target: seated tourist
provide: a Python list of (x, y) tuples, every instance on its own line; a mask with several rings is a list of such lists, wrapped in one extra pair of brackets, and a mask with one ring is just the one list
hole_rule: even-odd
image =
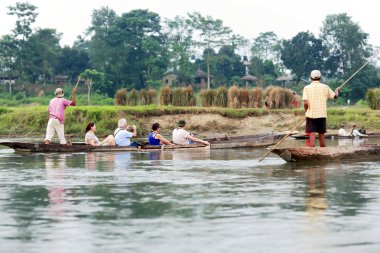
[(139, 145), (135, 142), (131, 143), (130, 139), (138, 134), (137, 133), (137, 129), (135, 125), (127, 125), (127, 121), (124, 117), (118, 121), (118, 128), (114, 131), (115, 141), (117, 146), (133, 146), (135, 147)]
[(186, 124), (185, 120), (180, 120), (178, 123), (178, 127), (173, 130), (172, 138), (174, 144), (184, 145), (189, 144), (192, 142), (196, 142), (201, 143), (206, 145), (210, 145), (210, 143), (206, 141), (199, 139), (190, 134), (190, 132), (189, 132), (184, 129), (186, 125)]
[(368, 135), (360, 133), (356, 128), (356, 124), (354, 124), (351, 131), (350, 136), (359, 137), (368, 137)]
[(152, 126), (152, 131), (149, 135), (148, 139), (149, 141), (149, 145), (174, 145), (174, 144), (167, 140), (159, 133), (160, 131), (160, 127), (159, 123), (154, 123)]
[(361, 134), (366, 134), (366, 131), (364, 127), (363, 127), (358, 130)]
[(85, 143), (92, 146), (115, 146), (115, 140), (113, 135), (108, 135), (103, 141), (99, 141), (98, 137), (95, 135), (96, 127), (95, 123), (93, 122), (91, 122), (86, 126)]
[(338, 136), (349, 136), (349, 135), (344, 128), (344, 124), (342, 124), (341, 123), (340, 128), (338, 131)]

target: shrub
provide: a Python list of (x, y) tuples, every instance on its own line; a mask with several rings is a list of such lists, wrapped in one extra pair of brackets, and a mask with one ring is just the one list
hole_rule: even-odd
[(149, 89), (147, 92), (147, 105), (154, 104), (158, 103), (157, 102), (157, 91), (154, 89)]
[(172, 100), (172, 104), (175, 106), (183, 106), (183, 99), (182, 92), (182, 88), (175, 88), (173, 92)]
[(115, 97), (115, 105), (119, 105), (124, 106), (127, 104), (127, 89), (123, 88), (125, 89), (120, 89), (116, 92)]
[(171, 88), (168, 86), (164, 86), (166, 87), (161, 88), (160, 93), (160, 104), (163, 105), (168, 105), (172, 104), (172, 96), (173, 96)]
[(250, 107), (257, 108), (261, 108), (263, 103), (262, 102), (262, 98), (263, 94), (262, 94), (263, 92), (261, 87), (256, 87), (251, 90), (250, 103)]
[(200, 95), (201, 101), (202, 106), (206, 107), (210, 107), (215, 105), (216, 90), (210, 89), (203, 89), (200, 91)]
[(292, 99), (293, 95), (291, 90), (289, 89), (278, 87), (273, 86), (269, 86), (266, 90), (265, 92), (265, 96), (269, 96), (269, 107), (272, 108), (291, 108), (292, 106)]
[(366, 93), (366, 100), (369, 107), (374, 110), (380, 109), (380, 90), (379, 88), (376, 88), (372, 89), (368, 89), (368, 91)]
[(227, 107), (228, 103), (228, 91), (226, 87), (222, 86), (218, 88), (216, 94), (215, 105), (221, 107)]
[(248, 90), (244, 88), (240, 88), (238, 91), (238, 98), (240, 106), (240, 108), (248, 108), (249, 102), (249, 94)]
[(233, 85), (228, 91), (228, 104), (230, 108), (238, 108), (240, 107), (239, 102), (239, 90), (237, 86), (235, 85)]
[(195, 98), (193, 92), (193, 90), (191, 86), (187, 86), (187, 87), (182, 88), (184, 104), (186, 106), (192, 106), (196, 104), (195, 102)]
[(148, 103), (147, 91), (144, 89), (143, 88), (140, 92), (140, 104), (143, 105), (147, 105)]
[(132, 106), (136, 106), (138, 103), (138, 93), (136, 89), (132, 89), (128, 98), (128, 105)]

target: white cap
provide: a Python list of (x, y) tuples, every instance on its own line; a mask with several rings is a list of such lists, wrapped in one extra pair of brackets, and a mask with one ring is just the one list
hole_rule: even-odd
[(56, 88), (55, 93), (56, 97), (59, 97), (60, 98), (64, 96), (63, 89), (59, 88)]
[(317, 79), (321, 78), (321, 72), (318, 70), (313, 70), (310, 75), (311, 79)]

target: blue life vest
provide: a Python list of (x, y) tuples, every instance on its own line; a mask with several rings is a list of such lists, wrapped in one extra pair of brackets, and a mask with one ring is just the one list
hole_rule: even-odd
[(158, 133), (152, 132), (149, 134), (148, 141), (149, 139), (149, 144), (152, 145), (160, 145), (160, 141), (159, 139), (155, 139), (154, 136)]

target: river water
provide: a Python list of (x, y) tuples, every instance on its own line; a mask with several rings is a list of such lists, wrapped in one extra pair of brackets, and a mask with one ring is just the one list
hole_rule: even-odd
[(380, 159), (365, 161), (347, 161), (340, 163), (288, 164), (272, 154), (260, 163), (259, 158), (265, 153), (264, 149), (215, 150), (189, 153), (179, 152), (101, 153), (46, 154), (40, 153), (17, 153), (9, 149), (0, 149), (0, 252), (72, 252), (208, 252), (345, 252), (380, 252), (380, 189)]

